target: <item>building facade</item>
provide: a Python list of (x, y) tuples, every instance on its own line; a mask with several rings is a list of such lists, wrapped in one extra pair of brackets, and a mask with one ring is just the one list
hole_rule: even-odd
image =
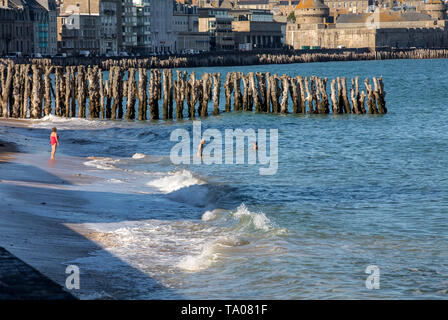
[(33, 26), (30, 17), (29, 11), (20, 1), (14, 2), (6, 0), (0, 0), (0, 54), (4, 55), (11, 52), (20, 52), (25, 55), (32, 54), (34, 45), (33, 40)]
[(441, 4), (441, 0), (433, 0), (426, 8), (426, 12), (396, 12), (383, 8), (379, 8), (374, 12), (358, 14), (344, 14), (338, 15), (334, 23), (329, 23), (329, 8), (320, 0), (303, 0), (296, 8), (295, 12), (296, 22), (287, 24), (286, 39), (286, 44), (294, 49), (327, 48), (336, 48), (340, 47), (353, 48), (366, 48), (393, 47), (402, 48), (417, 47), (428, 48), (448, 46), (448, 25), (446, 19), (445, 6), (431, 6), (433, 1)]
[(198, 7), (193, 5), (188, 5), (177, 3), (174, 4), (173, 29), (177, 36), (177, 45), (175, 49), (176, 52), (183, 52), (185, 53), (193, 51), (210, 51), (210, 35), (206, 32), (199, 32), (199, 18)]

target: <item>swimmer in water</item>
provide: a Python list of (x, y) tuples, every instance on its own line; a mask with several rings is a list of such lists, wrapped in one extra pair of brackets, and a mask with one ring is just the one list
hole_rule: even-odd
[(59, 141), (57, 133), (57, 130), (55, 126), (52, 130), (50, 137), (50, 141), (52, 149), (51, 155), (51, 159), (53, 160), (55, 159), (55, 155), (56, 149), (59, 145)]
[(258, 150), (258, 146), (257, 142), (254, 142), (253, 146), (253, 150)]
[(203, 148), (205, 141), (206, 140), (202, 139), (199, 145), (198, 150), (198, 157), (201, 158), (202, 158), (203, 150)]

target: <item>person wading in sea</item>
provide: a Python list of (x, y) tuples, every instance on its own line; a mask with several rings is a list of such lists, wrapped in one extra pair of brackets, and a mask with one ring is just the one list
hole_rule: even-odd
[(51, 159), (55, 159), (55, 155), (56, 149), (59, 145), (59, 141), (57, 133), (57, 130), (55, 126), (52, 130), (50, 137), (50, 141), (52, 149), (51, 155)]

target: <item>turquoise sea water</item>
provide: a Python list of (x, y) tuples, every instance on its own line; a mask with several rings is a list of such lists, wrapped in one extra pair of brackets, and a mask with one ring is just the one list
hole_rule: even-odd
[[(146, 288), (123, 290), (117, 298), (258, 299), (357, 298), (447, 298), (448, 286), (448, 75), (448, 60), (391, 60), (379, 61), (346, 62), (189, 69), (199, 75), (203, 72), (221, 72), (223, 80), (227, 71), (258, 71), (282, 74), (327, 77), (331, 79), (337, 76), (384, 77), (388, 115), (280, 115), (234, 112), (201, 119), (202, 129), (212, 128), (224, 133), (225, 129), (279, 129), (278, 172), (270, 176), (259, 175), (259, 165), (172, 165), (169, 160), (170, 151), (175, 142), (169, 141), (173, 129), (182, 128), (192, 132), (191, 120), (163, 122), (87, 121), (52, 119), (33, 123), (33, 129), (2, 128), (2, 134), (12, 140), (21, 140), (21, 147), (32, 152), (47, 152), (48, 128), (59, 126), (62, 143), (58, 153), (75, 157), (106, 157), (93, 162), (87, 159), (85, 167), (95, 169), (91, 173), (114, 181), (98, 187), (102, 192), (111, 191), (128, 195), (129, 207), (121, 197), (110, 196), (110, 206), (90, 208), (96, 214), (66, 213), (69, 222), (85, 223), (101, 232), (107, 232), (114, 244), (109, 251), (158, 281), (162, 289)], [(380, 270), (380, 290), (366, 289), (366, 268), (375, 264)], [(78, 261), (82, 269), (94, 268), (103, 256), (98, 253)], [(31, 142), (23, 142), (26, 136)]]

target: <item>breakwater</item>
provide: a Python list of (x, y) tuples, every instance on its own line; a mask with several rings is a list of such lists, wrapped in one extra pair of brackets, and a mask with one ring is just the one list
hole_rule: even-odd
[[(358, 76), (348, 80), (342, 76), (331, 80), (315, 76), (308, 77), (281, 75), (258, 72), (229, 72), (223, 80), (220, 73), (205, 73), (198, 79), (195, 73), (175, 69), (176, 77), (171, 69), (152, 69), (115, 66), (109, 67), (107, 80), (104, 76), (104, 70), (98, 66), (44, 66), (37, 64), (9, 64), (0, 64), (0, 116), (15, 118), (31, 118), (36, 119), (53, 114), (57, 116), (99, 119), (155, 120), (163, 119), (204, 117), (208, 116), (209, 103), (213, 105), (213, 114), (235, 111), (249, 111), (269, 113), (322, 114), (341, 114), (345, 113), (364, 114), (387, 114), (383, 78), (364, 79), (361, 84)], [(221, 94), (224, 94), (225, 106), (220, 106)]]
[(43, 66), (76, 66), (80, 65), (91, 66), (96, 65), (107, 71), (114, 66), (119, 66), (123, 68), (180, 68), (248, 65), (275, 64), (302, 63), (338, 61), (377, 60), (402, 59), (433, 59), (448, 58), (448, 49), (382, 49), (372, 50), (368, 48), (363, 48), (359, 49), (332, 49), (300, 50), (293, 51), (289, 50), (238, 52), (211, 52), (198, 55), (190, 56), (130, 57), (125, 58), (81, 57), (52, 58), (36, 59), (25, 58), (7, 59), (0, 59), (0, 63), (6, 64), (12, 62), (23, 64), (37, 64)]

